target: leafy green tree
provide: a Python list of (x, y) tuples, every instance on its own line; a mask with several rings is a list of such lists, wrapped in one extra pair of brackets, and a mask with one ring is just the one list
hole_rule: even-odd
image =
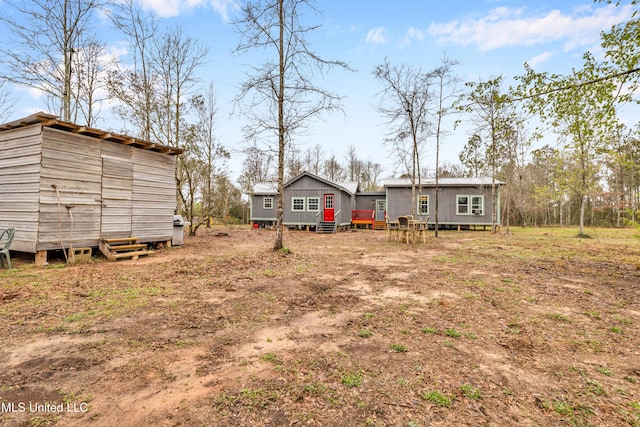
[(566, 186), (572, 190), (579, 202), (579, 219), (580, 235), (584, 235), (585, 211), (588, 197), (598, 189), (600, 174), (600, 156), (605, 147), (606, 136), (617, 124), (615, 102), (616, 86), (612, 79), (596, 80), (602, 71), (591, 54), (587, 53), (584, 57), (585, 63), (584, 67), (566, 76), (544, 72), (535, 72), (529, 65), (525, 63), (525, 75), (517, 78), (521, 82), (519, 89), (530, 112), (538, 114), (542, 120), (552, 126), (561, 137), (564, 143), (568, 168), (564, 177)]
[(503, 159), (502, 154), (504, 145), (508, 143), (509, 133), (513, 123), (517, 120), (514, 105), (508, 95), (504, 93), (502, 87), (503, 77), (501, 76), (487, 81), (471, 82), (465, 83), (469, 90), (462, 98), (463, 105), (462, 110), (472, 114), (475, 131), (478, 138), (472, 137), (473, 143), (479, 146), (484, 139), (486, 141), (485, 162), (492, 179), (491, 193), (492, 215), (492, 232), (496, 232), (498, 219), (497, 198), (497, 174)]

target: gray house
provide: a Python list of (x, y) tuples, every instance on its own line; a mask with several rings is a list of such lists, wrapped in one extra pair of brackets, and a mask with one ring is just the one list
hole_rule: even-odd
[[(355, 182), (335, 183), (307, 172), (303, 172), (285, 183), (284, 188), (283, 224), (290, 228), (314, 228), (319, 232), (334, 232), (341, 227), (347, 227), (351, 225), (351, 213), (356, 207), (356, 195), (359, 185)], [(250, 219), (255, 227), (268, 227), (275, 224), (277, 204), (277, 188), (275, 183), (257, 183), (251, 196), (251, 208)]]
[[(476, 226), (492, 226), (492, 216), (493, 210), (491, 201), (492, 185), (492, 178), (440, 178), (439, 183), (439, 201), (438, 217), (440, 226), (450, 228)], [(412, 200), (411, 191), (411, 181), (407, 179), (394, 179), (383, 183), (386, 191), (386, 208), (388, 218), (394, 220), (399, 216), (408, 215), (415, 211), (415, 217), (425, 219), (429, 217), (428, 224), (435, 227), (435, 179), (430, 179), (422, 181), (422, 193), (416, 188), (415, 200)], [(497, 224), (500, 224), (500, 199), (498, 190), (496, 207), (497, 215)], [(505, 183), (496, 180), (497, 189)]]
[(173, 235), (173, 216), (176, 205), (175, 156), (182, 153), (181, 149), (164, 146), (126, 136), (86, 127), (58, 120), (56, 115), (38, 113), (0, 126), (0, 228), (16, 228), (12, 250), (36, 254), (36, 264), (44, 264), (48, 250), (76, 247), (97, 247), (103, 239), (137, 237), (139, 242), (170, 242)]

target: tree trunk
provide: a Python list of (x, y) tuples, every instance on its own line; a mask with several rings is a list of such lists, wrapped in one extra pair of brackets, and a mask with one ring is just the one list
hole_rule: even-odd
[(284, 43), (284, 7), (283, 0), (279, 0), (278, 4), (279, 10), (279, 65), (278, 110), (278, 193), (277, 209), (276, 230), (276, 238), (273, 249), (276, 251), (283, 249), (283, 210), (284, 188), (284, 173), (285, 139), (284, 114)]

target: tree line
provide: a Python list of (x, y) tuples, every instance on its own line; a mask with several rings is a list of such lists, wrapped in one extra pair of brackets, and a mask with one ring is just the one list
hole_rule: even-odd
[[(231, 182), (226, 164), (231, 155), (218, 138), (216, 94), (213, 83), (199, 81), (196, 73), (206, 62), (209, 48), (187, 35), (179, 25), (166, 28), (155, 14), (144, 10), (136, 0), (112, 2), (105, 0), (36, 0), (29, 2), (4, 0), (0, 22), (12, 35), (0, 48), (0, 118), (8, 118), (13, 101), (9, 83), (38, 90), (48, 109), (65, 120), (98, 128), (102, 122), (102, 108), (109, 103), (115, 115), (125, 123), (123, 133), (187, 150), (178, 158), (176, 172), (178, 211), (189, 219), (193, 233), (212, 217), (246, 219), (248, 207), (242, 197), (258, 181), (278, 182), (278, 217), (281, 224), (284, 182), (304, 170), (334, 181), (359, 181), (362, 189), (379, 189), (385, 172), (380, 164), (360, 157), (352, 145), (342, 157), (324, 151), (320, 144), (304, 148), (295, 139), (306, 131), (308, 122), (319, 115), (340, 111), (342, 96), (317, 85), (315, 77), (334, 70), (353, 71), (344, 61), (324, 59), (309, 46), (306, 35), (320, 27), (306, 22), (318, 8), (311, 0), (259, 0), (242, 2), (233, 23), (239, 38), (233, 54), (241, 56), (257, 48), (268, 58), (263, 63), (250, 65), (235, 101), (240, 115), (245, 116), (243, 171), (237, 183)], [(393, 175), (410, 178), (414, 197), (420, 195), (424, 178), (450, 176), (491, 176), (495, 182), (492, 203), (497, 203), (497, 183), (506, 183), (501, 192), (502, 217), (505, 225), (579, 225), (583, 234), (585, 224), (619, 226), (638, 221), (640, 205), (639, 126), (625, 127), (619, 117), (620, 108), (637, 102), (640, 24), (636, 10), (632, 18), (602, 33), (601, 46), (605, 58), (598, 60), (589, 52), (585, 53), (583, 66), (566, 75), (536, 72), (526, 63), (522, 74), (507, 88), (505, 75), (463, 84), (456, 71), (460, 61), (444, 56), (433, 68), (425, 70), (409, 64), (392, 64), (386, 59), (372, 70), (372, 77), (381, 85), (376, 108), (387, 125), (383, 143), (395, 157)], [(440, 151), (457, 124), (464, 121), (474, 130), (459, 157), (460, 165), (440, 164)], [(114, 56), (90, 25), (100, 12), (109, 18), (112, 26), (127, 40), (127, 56)], [(427, 159), (435, 160), (435, 170), (429, 171), (423, 166)], [(282, 248), (282, 234), (277, 232), (274, 249)], [(555, 141), (536, 149), (542, 137)], [(438, 199), (436, 190), (435, 218), (438, 222)]]

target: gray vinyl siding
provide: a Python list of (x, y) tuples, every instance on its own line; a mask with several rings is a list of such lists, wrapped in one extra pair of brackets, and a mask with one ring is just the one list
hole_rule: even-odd
[[(492, 210), (491, 201), (491, 187), (465, 186), (440, 187), (439, 201), (438, 218), (440, 224), (463, 225), (486, 225), (491, 224), (491, 214)], [(399, 216), (411, 214), (412, 208), (411, 187), (387, 187), (387, 209), (389, 218), (395, 220)], [(457, 196), (484, 196), (484, 211), (482, 215), (471, 214), (467, 215), (461, 215), (457, 214)], [(435, 224), (435, 187), (425, 187), (421, 194), (429, 196), (429, 224)], [(417, 216), (417, 197), (418, 191), (416, 188), (416, 195), (413, 208)]]
[[(324, 194), (334, 194), (334, 202), (335, 222), (339, 225), (346, 225), (350, 224), (351, 216), (351, 210), (355, 208), (355, 197), (340, 188), (318, 180), (310, 176), (303, 176), (286, 186), (283, 207), (284, 211), (283, 216), (283, 221), (285, 225), (295, 226), (300, 225), (315, 225), (322, 219), (324, 204)], [(302, 212), (292, 211), (292, 202), (294, 198), (305, 198), (305, 210)], [(319, 211), (308, 211), (308, 198), (318, 198), (319, 202)], [(257, 196), (254, 197), (253, 209), (259, 209), (262, 207), (261, 202), (257, 203)], [(255, 218), (258, 217), (255, 212), (251, 215)]]
[(35, 252), (38, 229), (39, 207), (39, 180), (41, 164), (41, 125), (35, 125), (22, 128), (0, 132), (0, 229), (14, 227), (16, 232), (11, 249), (24, 252)]
[[(261, 220), (272, 221), (276, 220), (277, 214), (277, 195), (273, 194), (273, 195), (252, 195), (251, 211), (251, 215), (250, 219), (253, 221), (259, 221)], [(270, 197), (273, 199), (272, 208), (270, 209), (264, 209), (264, 201), (265, 197)]]

